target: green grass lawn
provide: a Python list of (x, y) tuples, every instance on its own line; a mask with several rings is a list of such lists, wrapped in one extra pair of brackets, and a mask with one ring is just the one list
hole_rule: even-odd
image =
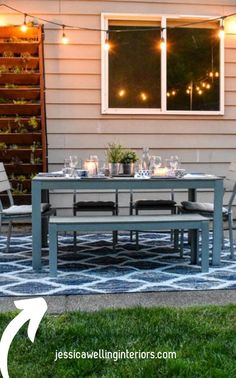
[[(55, 377), (60, 378), (101, 377), (108, 378), (117, 377), (132, 378), (141, 377), (145, 378), (160, 377), (184, 377), (188, 378), (207, 377), (236, 377), (236, 305), (210, 306), (181, 309), (165, 308), (139, 308), (120, 310), (105, 310), (94, 313), (77, 312), (56, 316), (45, 316), (40, 325), (34, 344), (29, 341), (25, 325), (13, 341), (9, 355), (9, 368), (10, 378), (40, 378)], [(56, 350), (61, 351), (98, 351), (100, 348), (109, 351), (155, 351), (176, 351), (176, 359), (124, 359), (116, 361), (105, 359), (61, 359), (54, 362)], [(16, 314), (0, 314), (0, 335)]]

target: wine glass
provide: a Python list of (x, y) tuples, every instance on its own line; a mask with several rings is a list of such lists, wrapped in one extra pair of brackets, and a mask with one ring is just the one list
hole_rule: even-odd
[(176, 155), (174, 155), (170, 157), (170, 166), (173, 171), (177, 170), (179, 166), (179, 157)]
[(161, 156), (151, 156), (150, 163), (150, 169), (154, 175), (155, 173), (155, 171), (159, 169), (157, 168), (160, 168), (162, 164), (162, 160)]
[(63, 172), (66, 178), (67, 177), (71, 176), (71, 162), (69, 158), (65, 158), (64, 161), (64, 165)]
[(71, 156), (69, 157), (70, 161), (70, 165), (72, 172), (71, 176), (74, 177), (76, 177), (76, 171), (75, 169), (78, 163), (78, 157), (74, 155), (75, 156)]

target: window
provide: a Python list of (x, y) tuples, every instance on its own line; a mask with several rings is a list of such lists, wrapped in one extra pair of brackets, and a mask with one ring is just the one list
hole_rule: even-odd
[[(206, 19), (163, 17), (156, 18), (144, 17), (140, 20), (136, 19), (132, 16), (116, 16), (104, 15), (104, 30), (109, 30), (109, 51), (103, 48), (102, 54), (103, 68), (102, 103), (103, 113), (148, 114), (173, 113), (193, 113), (222, 114), (223, 104), (223, 40), (218, 37), (219, 21), (211, 21)], [(161, 36), (165, 36), (166, 45), (162, 49), (160, 45)], [(104, 32), (104, 42), (106, 37)]]

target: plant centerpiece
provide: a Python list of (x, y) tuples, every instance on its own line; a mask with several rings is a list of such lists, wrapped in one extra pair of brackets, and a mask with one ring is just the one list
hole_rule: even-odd
[(123, 155), (122, 150), (122, 145), (118, 143), (109, 143), (108, 146), (106, 153), (107, 160), (109, 164), (110, 175), (114, 176), (118, 175), (120, 170), (120, 163)]
[(134, 175), (134, 163), (138, 161), (139, 160), (137, 155), (135, 151), (129, 150), (125, 151), (124, 151), (122, 155), (121, 162), (123, 166), (123, 174), (132, 175)]

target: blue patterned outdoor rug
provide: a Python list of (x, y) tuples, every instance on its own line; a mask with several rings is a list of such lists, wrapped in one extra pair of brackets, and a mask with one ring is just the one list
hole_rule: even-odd
[(229, 260), (229, 246), (226, 240), (225, 250), (222, 254), (222, 262), (221, 267), (215, 268), (210, 267), (209, 273), (202, 274), (200, 266), (190, 265), (189, 249), (186, 242), (183, 259), (179, 257), (179, 252), (174, 251), (170, 239), (170, 234), (140, 234), (140, 249), (136, 252), (135, 243), (130, 242), (128, 233), (119, 235), (119, 243), (115, 252), (112, 248), (111, 235), (104, 234), (80, 235), (76, 252), (73, 251), (73, 240), (71, 235), (59, 237), (58, 274), (57, 278), (50, 278), (48, 272), (48, 249), (43, 250), (43, 268), (42, 273), (35, 273), (32, 269), (32, 240), (31, 236), (12, 237), (10, 252), (5, 253), (6, 240), (5, 236), (0, 236), (0, 296), (57, 295), (140, 292), (173, 291), (225, 289), (236, 289), (236, 260)]

